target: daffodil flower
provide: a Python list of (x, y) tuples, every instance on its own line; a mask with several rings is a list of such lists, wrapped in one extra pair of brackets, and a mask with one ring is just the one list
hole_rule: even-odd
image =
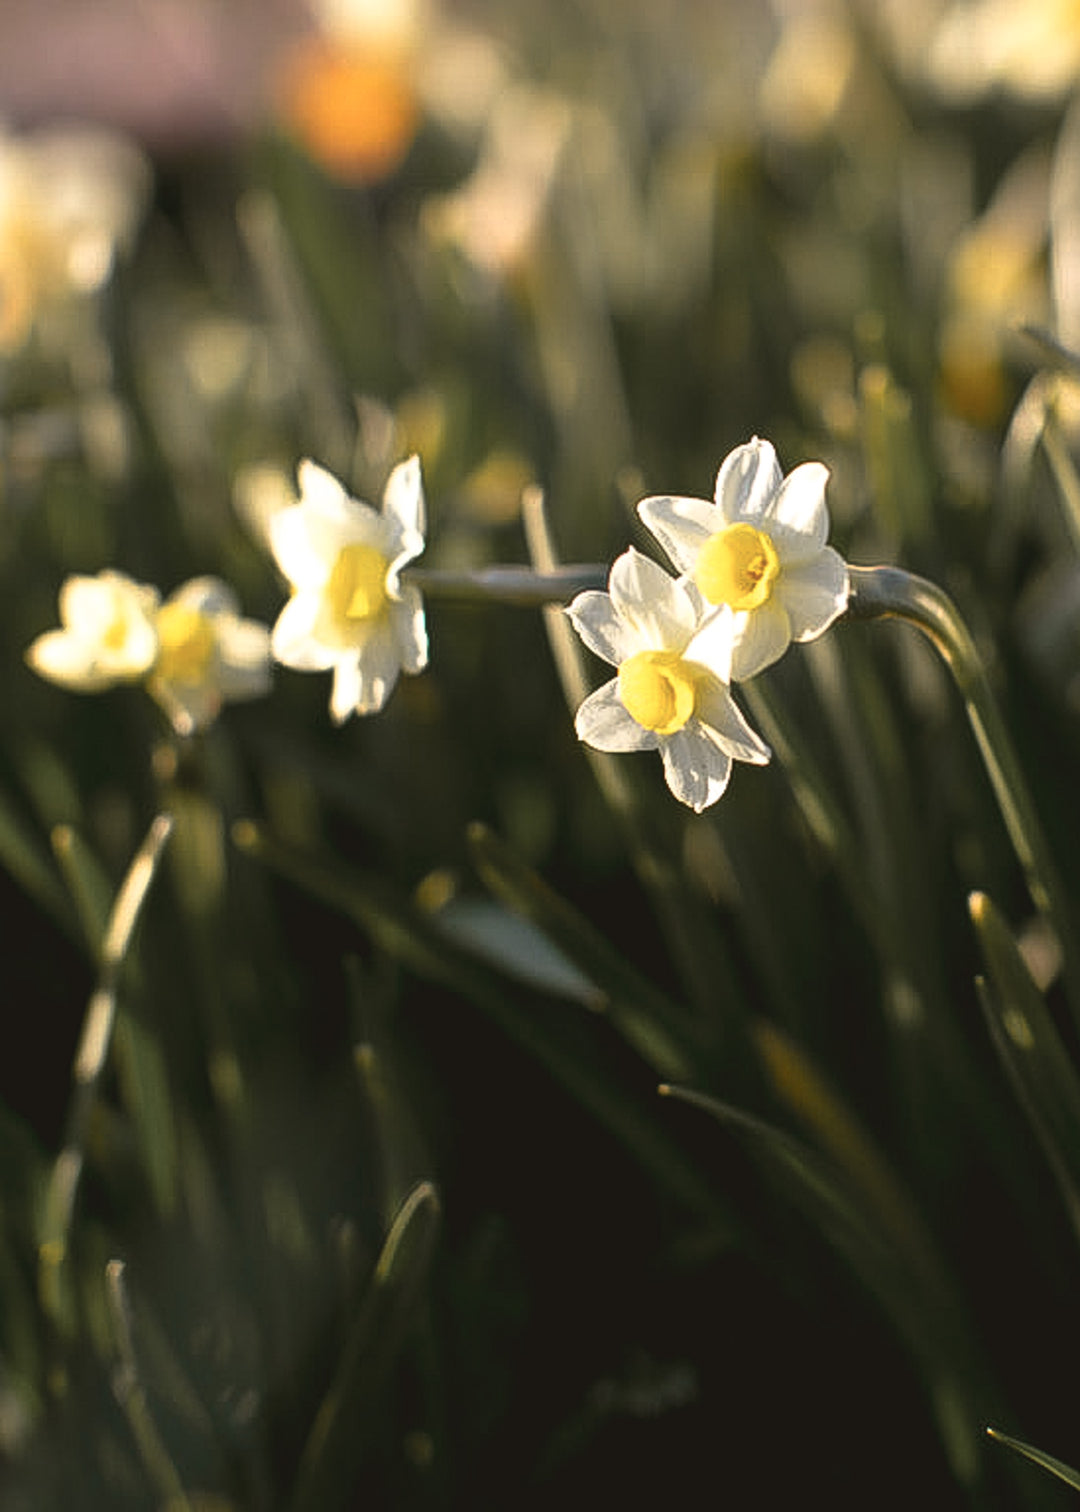
[(263, 696), (270, 688), (270, 629), (257, 621), (241, 618), (235, 593), (223, 582), (213, 577), (198, 577), (181, 586), (155, 613), (154, 622), (159, 647), (147, 684), (148, 690), (166, 712), (176, 732), (186, 736), (211, 724), (225, 703)]
[(637, 507), (642, 520), (662, 546), (679, 572), (687, 575), (706, 605), (729, 607), (735, 619), (731, 674), (735, 681), (745, 681), (780, 658), (792, 640), (802, 642), (817, 638), (846, 609), (849, 593), (848, 567), (838, 553), (826, 544), (829, 524), (824, 492), (829, 471), (820, 463), (804, 463), (784, 479), (771, 443), (757, 438), (731, 452), (719, 468), (714, 502), (696, 498), (657, 496), (642, 500)]
[(420, 590), (401, 581), (400, 570), (423, 551), (425, 511), (419, 459), (415, 456), (395, 467), (387, 483), (381, 512), (351, 497), (332, 475), (309, 460), (299, 467), (300, 501), (273, 514), (269, 524), (270, 543), (278, 565), (293, 587), (293, 595), (277, 619), (272, 638), (273, 655), (282, 665), (301, 670), (334, 670), (330, 715), (340, 724), (354, 712), (369, 713), (382, 709), (401, 671), (414, 674), (426, 667), (429, 649)]
[(575, 726), (579, 739), (599, 750), (613, 752), (660, 750), (667, 784), (675, 797), (698, 812), (720, 799), (730, 779), (733, 759), (762, 765), (770, 760), (770, 750), (748, 724), (732, 699), (729, 686), (735, 615), (727, 607), (703, 617), (698, 597), (686, 579), (676, 579), (632, 547), (612, 564), (607, 592), (591, 590), (578, 595), (566, 610), (577, 632), (588, 648), (618, 669), (617, 676), (588, 696), (576, 711)]
[(132, 242), (149, 190), (149, 168), (137, 146), (104, 128), (59, 127), (22, 136), (11, 135), (0, 126), (0, 356), (9, 356), (22, 346), (42, 314), (72, 297), (93, 293), (106, 282), (117, 252)]
[(95, 577), (71, 576), (62, 585), (58, 601), (62, 628), (47, 632), (36, 639), (25, 654), (31, 668), (48, 680), (73, 691), (99, 691), (123, 682), (136, 682), (147, 676), (158, 655), (158, 633), (153, 622), (160, 596), (155, 588), (137, 583), (120, 572), (105, 570)]

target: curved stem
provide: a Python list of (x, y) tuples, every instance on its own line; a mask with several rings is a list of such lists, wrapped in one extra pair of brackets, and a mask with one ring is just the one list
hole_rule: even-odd
[(402, 572), (402, 581), (418, 588), (428, 597), (474, 602), (495, 602), (527, 607), (540, 607), (568, 602), (581, 591), (606, 588), (608, 569), (601, 564), (576, 564), (556, 567), (541, 573), (524, 567), (502, 565), (459, 571), (411, 567)]
[(1070, 998), (1080, 1026), (1080, 967), (1073, 941), (1071, 910), (1019, 761), (975, 643), (952, 601), (937, 585), (896, 567), (849, 567), (851, 587), (848, 615), (851, 619), (901, 618), (926, 634), (950, 670), (959, 691), (1012, 846), (1020, 862), (1035, 906), (1051, 921), (1061, 946)]

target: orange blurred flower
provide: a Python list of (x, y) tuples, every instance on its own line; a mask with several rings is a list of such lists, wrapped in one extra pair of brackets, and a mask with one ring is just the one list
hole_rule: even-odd
[(387, 51), (339, 43), (326, 35), (307, 39), (290, 54), (282, 70), (278, 89), (279, 111), (283, 121), (310, 155), (327, 171), (350, 182), (371, 183), (391, 175), (402, 162), (414, 140), (422, 116), (409, 58), (396, 49)]

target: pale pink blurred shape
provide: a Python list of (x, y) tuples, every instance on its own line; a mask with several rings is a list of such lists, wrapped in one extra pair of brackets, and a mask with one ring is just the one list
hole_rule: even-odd
[(267, 73), (284, 44), (312, 27), (304, 0), (44, 0), (2, 0), (3, 44), (0, 48), (0, 117), (19, 125), (62, 119), (94, 120), (116, 126), (158, 150), (181, 150), (231, 138), (247, 129), (262, 113)]

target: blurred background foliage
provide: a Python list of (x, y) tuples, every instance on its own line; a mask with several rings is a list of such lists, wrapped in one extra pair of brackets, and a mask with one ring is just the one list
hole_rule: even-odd
[(1066, 3), (621, 0), (323, 6), (57, 1), (6, 8), (0, 87), (12, 164), (56, 122), (80, 116), (128, 134), (87, 192), (111, 239), (82, 282), (45, 276), (59, 212), (27, 243), (13, 168), (0, 174), (0, 576), (6, 609), (0, 714), (0, 852), (7, 995), (0, 1089), (0, 1486), (10, 1509), (545, 1508), (573, 1499), (771, 1507), (809, 1496), (835, 1507), (1056, 1508), (1062, 1488), (985, 1435), (987, 1426), (1080, 1463), (1068, 1364), (1079, 1348), (1080, 1094), (1076, 1014), (1061, 969), (1073, 948), (1034, 909), (947, 669), (907, 625), (843, 623), (745, 688), (744, 706), (776, 751), (702, 817), (677, 809), (653, 759), (584, 759), (559, 683), (585, 675), (542, 613), (496, 604), (430, 601), (431, 666), (375, 717), (331, 727), (327, 680), (278, 669), (272, 694), (181, 744), (138, 689), (74, 696), (37, 680), (22, 660), (67, 575), (114, 567), (163, 589), (212, 571), (269, 624), (285, 598), (264, 540), (265, 516), (309, 455), (375, 501), (394, 462), (419, 451), (430, 509), (429, 566), (610, 559), (639, 535), (632, 505), (646, 492), (709, 494), (719, 459), (754, 433), (771, 438), (784, 464), (827, 462), (834, 542), (853, 563), (891, 562), (933, 578), (961, 607), (1008, 721), (1076, 926), (1080, 681), (1080, 105), (1080, 21)]

